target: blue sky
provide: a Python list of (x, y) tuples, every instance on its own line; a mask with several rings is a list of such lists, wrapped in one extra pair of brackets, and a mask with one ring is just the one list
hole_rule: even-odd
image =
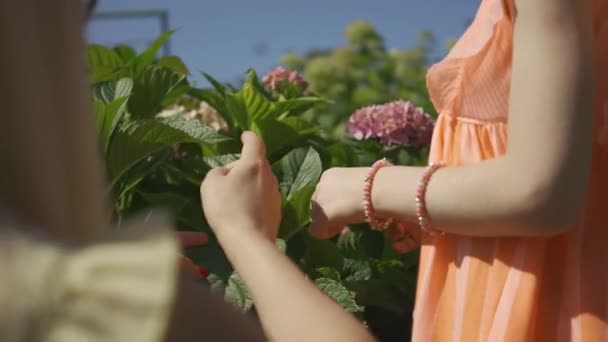
[[(357, 19), (364, 19), (374, 24), (385, 39), (389, 48), (407, 48), (413, 44), (421, 30), (432, 29), (442, 44), (451, 38), (459, 36), (465, 28), (467, 22), (474, 16), (479, 0), (307, 0), (260, 0), (256, 1), (240, 0), (200, 1), (192, 0), (99, 0), (98, 11), (165, 9), (169, 12), (170, 27), (179, 29), (171, 40), (171, 52), (184, 60), (192, 72), (202, 69), (224, 81), (232, 81), (243, 75), (246, 69), (252, 67), (263, 73), (278, 63), (280, 56), (290, 51), (303, 53), (315, 48), (335, 47), (344, 44), (343, 32), (347, 24)], [(115, 21), (94, 20), (89, 24), (88, 37), (91, 42), (112, 45), (119, 43), (127, 43), (141, 49), (160, 34), (159, 22), (153, 18)], [(255, 53), (256, 47), (264, 47), (265, 53), (260, 55)], [(201, 79), (193, 74), (195, 80)]]

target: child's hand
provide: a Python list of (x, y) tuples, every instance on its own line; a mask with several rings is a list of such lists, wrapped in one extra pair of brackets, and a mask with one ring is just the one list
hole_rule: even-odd
[(278, 187), (278, 183), (265, 156), (265, 147), (262, 140), (253, 133), (245, 132), (242, 136), (243, 147), (240, 159), (226, 166), (215, 168), (208, 173), (201, 186), (201, 197), (206, 218), (211, 227), (218, 236), (238, 234), (245, 229), (255, 229), (260, 230), (270, 239), (274, 240), (277, 236), (281, 217), (281, 198)]
[(333, 168), (324, 172), (312, 198), (311, 209), (311, 225), (310, 229), (313, 236), (320, 238), (329, 238), (339, 233), (346, 225), (361, 223), (365, 221), (365, 217), (363, 211), (363, 187), (365, 178), (369, 172), (369, 168)]

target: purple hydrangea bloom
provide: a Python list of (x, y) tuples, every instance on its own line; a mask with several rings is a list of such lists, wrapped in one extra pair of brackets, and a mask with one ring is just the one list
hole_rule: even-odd
[(431, 117), (420, 108), (414, 106), (411, 102), (401, 101), (395, 101), (380, 105), (376, 105), (360, 108), (352, 114), (348, 121), (348, 131), (355, 139), (360, 140), (376, 139), (386, 146), (400, 145), (413, 146), (420, 148), (425, 148), (430, 146), (434, 123)]
[(262, 81), (265, 85), (267, 87), (273, 90), (278, 90), (282, 82), (285, 82), (293, 84), (297, 86), (304, 92), (308, 89), (308, 84), (305, 80), (302, 75), (295, 71), (288, 70), (282, 67), (278, 67), (268, 72), (264, 77), (263, 75)]

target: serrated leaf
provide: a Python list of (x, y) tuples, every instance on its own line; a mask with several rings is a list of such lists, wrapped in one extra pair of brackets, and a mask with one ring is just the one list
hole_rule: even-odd
[(263, 139), (265, 143), (268, 155), (271, 156), (277, 152), (289, 149), (290, 147), (294, 147), (303, 142), (318, 131), (315, 127), (305, 123), (301, 119), (295, 118), (289, 118), (295, 120), (287, 120), (265, 119), (259, 120), (252, 123), (251, 129)]
[[(150, 130), (143, 139), (147, 141), (163, 142), (167, 144), (171, 144), (179, 142), (187, 142), (203, 144), (212, 144), (230, 140), (231, 139), (219, 133), (214, 129), (201, 123), (196, 120), (187, 120), (179, 118), (167, 118), (156, 120), (144, 120), (149, 123), (153, 122), (149, 128)], [(161, 128), (158, 124), (162, 124), (165, 128)], [(168, 128), (172, 129), (172, 131), (167, 129)]]
[(134, 74), (137, 76), (152, 64), (158, 52), (175, 31), (167, 31), (162, 34), (145, 50), (140, 54), (133, 59), (130, 63), (134, 71)]
[(128, 63), (132, 61), (137, 55), (136, 50), (131, 47), (127, 45), (118, 45), (113, 48), (113, 49), (117, 54), (123, 61), (124, 63)]
[(264, 92), (263, 88), (260, 84), (256, 74), (253, 70), (250, 70), (246, 80), (240, 93), (247, 111), (248, 117), (250, 122), (260, 119), (266, 118), (273, 108), (273, 104)]
[(406, 303), (412, 299), (396, 288), (395, 288), (391, 282), (384, 279), (371, 279), (369, 280), (345, 282), (350, 290), (354, 291), (357, 302), (365, 306), (372, 306), (381, 308), (397, 314), (401, 314), (405, 312), (407, 307)]
[(333, 279), (327, 278), (320, 278), (315, 280), (315, 285), (331, 298), (339, 304), (348, 312), (354, 313), (361, 312), (365, 309), (362, 306), (358, 305), (352, 293), (343, 285), (339, 282)]
[(205, 72), (201, 71), (200, 72), (207, 81), (222, 95), (224, 95), (226, 92), (226, 87), (210, 75)]
[(105, 82), (99, 84), (94, 87), (94, 94), (96, 98), (103, 100), (106, 104), (111, 102), (118, 98), (129, 96), (131, 94), (133, 87), (133, 80), (129, 78), (122, 78), (118, 80), (112, 80)]
[(371, 278), (372, 274), (372, 267), (369, 261), (364, 259), (360, 260), (345, 258), (344, 261), (344, 267), (343, 272), (345, 281), (358, 281), (367, 280)]
[(212, 89), (191, 89), (190, 91), (191, 95), (207, 103), (217, 111), (227, 123), (229, 127), (233, 127), (233, 120), (230, 114), (227, 109), (225, 102), (224, 95), (217, 91)]
[(236, 127), (243, 129), (249, 128), (249, 122), (245, 105), (240, 95), (229, 92), (224, 93), (224, 99), (227, 112), (231, 119), (231, 120)]
[(341, 281), (340, 273), (336, 270), (332, 268), (328, 267), (322, 267), (315, 270), (320, 276), (320, 277), (332, 279), (339, 282)]
[(129, 111), (134, 118), (152, 118), (162, 110), (162, 104), (165, 99), (185, 78), (185, 76), (172, 70), (158, 66), (150, 66), (143, 70), (134, 81), (133, 92), (128, 105)]
[(308, 236), (305, 242), (306, 246), (305, 265), (312, 270), (323, 267), (329, 267), (338, 270), (342, 270), (344, 266), (344, 259), (333, 242), (329, 240), (321, 240)]
[(179, 143), (186, 142), (204, 144), (216, 143), (229, 140), (210, 127), (204, 126), (199, 122), (195, 120), (186, 120), (179, 118), (169, 118), (160, 120), (139, 120), (131, 122), (125, 125), (118, 130), (108, 152), (108, 171), (111, 177), (113, 183), (125, 172), (131, 167), (144, 158), (161, 149)]
[(87, 46), (86, 55), (86, 60), (90, 75), (90, 80), (92, 84), (111, 79), (124, 64), (123, 60), (111, 49), (101, 45), (92, 44)]
[(99, 139), (100, 139), (104, 152), (107, 153), (112, 137), (125, 110), (128, 97), (120, 97), (106, 104), (101, 101), (96, 99), (94, 103), (94, 108), (96, 117), (95, 121)]
[(301, 148), (292, 151), (279, 161), (279, 167), (282, 175), (281, 184), (281, 188), (284, 196), (288, 199), (301, 189), (308, 186), (316, 186), (322, 172), (322, 166), (320, 158), (317, 152), (312, 148)]
[(288, 241), (296, 234), (304, 229), (308, 225), (310, 216), (310, 201), (315, 190), (315, 186), (307, 186), (296, 192), (290, 199), (285, 201), (283, 207), (282, 213), (283, 212), (279, 235), (282, 238)]
[(300, 98), (295, 98), (277, 102), (274, 105), (271, 111), (267, 113), (267, 117), (276, 118), (286, 113), (291, 112), (301, 112), (310, 108), (317, 104), (322, 103), (327, 103), (327, 100), (319, 97), (298, 97)]
[(165, 56), (160, 58), (157, 62), (157, 64), (166, 68), (173, 70), (173, 71), (187, 75), (189, 74), (189, 71), (187, 67), (184, 63), (179, 57), (175, 56)]
[(203, 158), (204, 162), (211, 168), (213, 168), (226, 165), (239, 159), (240, 158), (240, 154), (224, 154), (226, 155), (207, 156)]
[(233, 304), (239, 308), (244, 312), (249, 311), (253, 306), (253, 301), (245, 284), (240, 277), (235, 271), (228, 280), (227, 288), (226, 286), (225, 291), (225, 298), (228, 302)]

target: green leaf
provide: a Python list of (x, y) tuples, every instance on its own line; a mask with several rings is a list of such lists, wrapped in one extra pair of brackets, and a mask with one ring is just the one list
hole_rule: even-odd
[(92, 45), (87, 46), (86, 55), (86, 60), (90, 75), (90, 79), (91, 83), (96, 83), (113, 78), (120, 68), (124, 66), (123, 60), (113, 50), (101, 45), (92, 44)]
[(344, 261), (344, 267), (343, 272), (345, 281), (358, 281), (367, 280), (372, 277), (372, 267), (369, 260), (364, 259), (360, 260), (345, 258)]
[(301, 148), (292, 151), (280, 160), (278, 167), (282, 176), (280, 187), (282, 192), (288, 200), (297, 192), (307, 186), (316, 186), (322, 172), (322, 166), (320, 158), (317, 152), (312, 148)]
[(131, 47), (127, 45), (117, 45), (113, 49), (120, 58), (122, 59), (124, 63), (128, 63), (132, 61), (137, 55), (136, 50)]
[(296, 192), (289, 200), (285, 201), (282, 210), (283, 214), (279, 234), (280, 237), (288, 241), (296, 234), (304, 229), (308, 225), (310, 216), (310, 201), (315, 190), (315, 186), (307, 186)]
[(278, 238), (277, 240), (276, 238), (275, 244), (280, 251), (284, 254), (286, 253), (287, 245), (286, 241), (282, 239)]
[(317, 104), (322, 103), (327, 103), (328, 101), (322, 98), (318, 97), (299, 97), (278, 102), (274, 103), (273, 110), (267, 113), (267, 117), (275, 118), (289, 112), (302, 112), (312, 107)]
[(266, 118), (273, 108), (273, 104), (267, 96), (263, 88), (260, 84), (255, 71), (250, 70), (240, 93), (247, 111), (248, 117), (250, 122), (260, 119)]
[(123, 196), (133, 189), (147, 176), (153, 173), (172, 156), (172, 151), (167, 148), (156, 153), (151, 154), (149, 157), (137, 163), (126, 172), (120, 179), (120, 188), (118, 188), (118, 196)]
[(94, 108), (96, 117), (95, 119), (98, 136), (101, 141), (104, 152), (107, 152), (109, 147), (110, 142), (116, 128), (123, 114), (124, 114), (128, 97), (120, 97), (107, 104), (104, 103), (100, 100), (95, 99)]
[(320, 278), (315, 280), (315, 283), (322, 291), (339, 304), (348, 312), (354, 313), (361, 312), (365, 309), (362, 306), (358, 305), (352, 293), (343, 285), (339, 282), (333, 279), (329, 278)]
[(134, 71), (136, 76), (140, 73), (145, 70), (145, 68), (151, 65), (156, 57), (157, 54), (160, 49), (173, 34), (176, 31), (167, 31), (162, 34), (145, 50), (141, 54), (137, 56), (132, 60), (131, 65)]
[(251, 125), (251, 129), (263, 139), (266, 145), (267, 153), (270, 157), (274, 154), (296, 146), (318, 132), (318, 129), (299, 118), (286, 118), (282, 120), (271, 119), (269, 118), (256, 121)]
[(211, 89), (191, 89), (190, 94), (198, 99), (207, 103), (217, 111), (227, 123), (229, 127), (233, 127), (234, 125), (232, 117), (228, 111), (225, 103), (225, 99), (223, 94), (215, 90)]
[(202, 71), (199, 72), (203, 75), (203, 76), (219, 93), (223, 95), (226, 93), (226, 87), (210, 75)]
[(249, 311), (253, 306), (253, 301), (245, 284), (240, 277), (235, 271), (228, 280), (228, 285), (225, 290), (225, 298), (228, 302), (233, 304), (239, 308), (244, 312)]
[(401, 260), (392, 260), (386, 260), (375, 262), (373, 266), (377, 275), (382, 278), (390, 282), (398, 289), (409, 296), (412, 301), (414, 300), (416, 284), (416, 271), (407, 269)]
[(156, 120), (145, 120), (139, 121), (140, 125), (137, 131), (148, 129), (144, 134), (140, 136), (141, 141), (160, 142), (166, 144), (172, 144), (180, 142), (186, 142), (204, 144), (212, 144), (230, 140), (230, 138), (220, 134), (214, 129), (201, 123), (197, 120), (187, 120), (179, 118), (168, 118)]
[(103, 100), (106, 104), (110, 103), (119, 98), (124, 97), (130, 96), (133, 88), (133, 80), (129, 78), (122, 78), (118, 80), (113, 80), (101, 83), (94, 87), (94, 94), (96, 98)]
[(129, 102), (129, 111), (134, 118), (150, 118), (161, 112), (163, 102), (168, 95), (185, 79), (184, 75), (169, 69), (157, 66), (149, 66), (137, 76), (134, 82), (133, 93)]
[(161, 107), (164, 108), (177, 103), (183, 95), (187, 94), (191, 88), (190, 84), (187, 83), (186, 79), (185, 79), (179, 84), (165, 96), (161, 103)]
[(165, 147), (171, 146), (177, 143), (186, 142), (204, 144), (210, 144), (228, 140), (228, 138), (221, 135), (211, 128), (203, 125), (199, 122), (195, 120), (186, 120), (179, 118), (170, 118), (161, 120), (139, 120), (131, 122), (123, 126), (117, 133), (110, 146), (108, 153), (108, 171), (111, 177), (113, 183), (125, 172), (136, 163), (153, 153)]
[(346, 282), (348, 288), (356, 293), (355, 297), (358, 303), (365, 306), (372, 306), (385, 309), (396, 314), (404, 313), (407, 307), (405, 304), (409, 298), (402, 292), (395, 288), (391, 282), (384, 279), (372, 279), (360, 281)]
[(124, 97), (120, 97), (116, 99), (107, 105), (106, 105), (105, 110), (104, 129), (103, 127), (104, 135), (104, 151), (107, 152), (113, 135), (125, 111), (127, 103), (128, 97), (126, 96)]
[(177, 215), (185, 206), (189, 204), (191, 200), (177, 193), (173, 192), (165, 192), (153, 193), (139, 192), (138, 190), (138, 195), (142, 197), (151, 207), (162, 208), (171, 210), (172, 214)]
[(305, 243), (306, 247), (305, 264), (308, 269), (313, 270), (323, 267), (329, 267), (338, 270), (342, 270), (344, 266), (344, 259), (340, 254), (335, 244), (329, 240), (322, 240), (307, 236)]
[(336, 270), (332, 268), (328, 267), (323, 267), (316, 269), (316, 273), (320, 275), (320, 277), (332, 279), (339, 282), (341, 281), (340, 273)]
[(240, 154), (224, 154), (226, 155), (208, 156), (203, 158), (206, 164), (211, 168), (213, 168), (226, 165), (239, 159), (240, 158)]
[(175, 56), (166, 56), (160, 58), (157, 63), (160, 66), (173, 70), (173, 71), (187, 75), (189, 74), (189, 71), (187, 67), (179, 57)]
[(230, 92), (226, 92), (224, 96), (225, 102), (226, 110), (235, 126), (242, 129), (246, 129), (249, 128), (249, 122), (245, 105), (240, 95), (241, 94), (235, 94)]

